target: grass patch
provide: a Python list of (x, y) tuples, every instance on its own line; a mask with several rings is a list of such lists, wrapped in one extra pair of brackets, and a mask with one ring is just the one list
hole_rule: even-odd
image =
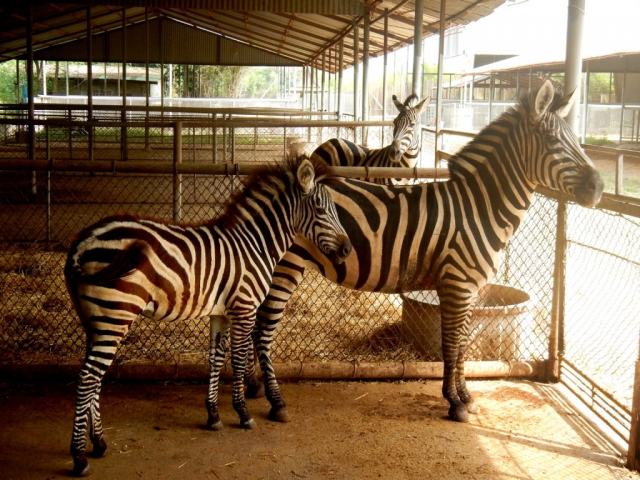
[(616, 146), (619, 145), (615, 142), (603, 136), (604, 137), (599, 137), (587, 136), (585, 143), (584, 141), (585, 144), (601, 146)]

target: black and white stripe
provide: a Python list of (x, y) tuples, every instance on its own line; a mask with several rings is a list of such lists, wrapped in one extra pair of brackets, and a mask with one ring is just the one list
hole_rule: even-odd
[[(312, 152), (311, 158), (321, 160), (329, 165), (336, 166), (394, 167), (404, 167), (413, 168), (418, 163), (421, 146), (421, 115), (426, 109), (430, 100), (430, 96), (421, 101), (416, 95), (412, 94), (402, 103), (393, 95), (393, 101), (399, 113), (393, 122), (394, 127), (392, 142), (383, 148), (371, 149), (340, 138), (333, 138), (323, 143)], [(402, 184), (407, 182), (402, 179), (373, 179), (374, 183), (385, 184)]]
[[(181, 320), (211, 315), (224, 315), (230, 322), (221, 333), (226, 343), (230, 329), (234, 378), (233, 403), (243, 427), (250, 428), (255, 425), (245, 405), (243, 389), (244, 370), (257, 308), (266, 297), (274, 269), (298, 235), (313, 244), (335, 263), (340, 264), (351, 250), (351, 245), (338, 220), (334, 203), (326, 188), (333, 180), (326, 165), (305, 160), (293, 160), (258, 172), (245, 183), (245, 188), (228, 203), (225, 214), (216, 220), (195, 226), (172, 224), (125, 215), (106, 218), (80, 232), (70, 248), (65, 269), (65, 276), (69, 292), (87, 335), (86, 358), (79, 375), (74, 425), (71, 446), (75, 474), (82, 475), (89, 471), (85, 451), (87, 426), (89, 423), (94, 456), (101, 456), (107, 448), (99, 412), (99, 393), (102, 378), (115, 357), (117, 348), (139, 314), (159, 322)], [(209, 427), (221, 428), (217, 407), (216, 365), (222, 365), (225, 351), (219, 349), (211, 352), (211, 383), (207, 400)]]
[[(340, 219), (354, 246), (352, 253), (341, 266), (333, 263), (314, 247), (297, 241), (276, 268), (270, 292), (259, 310), (254, 339), (265, 382), (265, 392), (272, 406), (270, 418), (286, 422), (288, 415), (279, 391), (269, 353), (274, 331), (289, 298), (300, 282), (306, 268), (315, 268), (330, 280), (348, 288), (373, 292), (396, 293), (428, 289), (436, 289), (440, 298), (444, 368), (443, 395), (450, 403), (449, 416), (459, 421), (468, 421), (468, 414), (476, 411), (475, 403), (465, 384), (464, 359), (467, 342), (468, 314), (479, 289), (495, 275), (499, 255), (524, 218), (537, 185), (543, 185), (572, 195), (580, 205), (592, 206), (598, 203), (603, 189), (603, 181), (581, 148), (573, 132), (563, 119), (576, 97), (556, 94), (548, 80), (539, 91), (523, 99), (482, 131), (449, 162), (450, 180), (409, 186), (383, 186), (355, 180), (345, 180), (330, 188)], [(259, 383), (252, 369), (246, 378), (253, 392), (258, 388)]]

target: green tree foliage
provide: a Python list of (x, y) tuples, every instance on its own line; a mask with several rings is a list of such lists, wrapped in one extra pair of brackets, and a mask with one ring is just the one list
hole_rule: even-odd
[(15, 62), (11, 61), (8, 61), (0, 64), (0, 102), (5, 103), (16, 103), (18, 102), (16, 86), (16, 71)]

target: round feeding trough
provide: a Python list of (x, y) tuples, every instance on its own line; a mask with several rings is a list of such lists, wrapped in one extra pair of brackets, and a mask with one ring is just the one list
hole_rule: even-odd
[[(477, 360), (495, 360), (499, 359), (516, 360), (521, 356), (521, 343), (522, 333), (530, 330), (532, 310), (530, 294), (516, 288), (504, 285), (489, 284), (480, 289), (476, 304), (472, 309), (469, 330), (469, 341), (466, 358)], [(402, 324), (403, 331), (416, 350), (428, 360), (442, 360), (440, 311), (438, 294), (435, 290), (426, 290), (402, 294), (403, 303)]]

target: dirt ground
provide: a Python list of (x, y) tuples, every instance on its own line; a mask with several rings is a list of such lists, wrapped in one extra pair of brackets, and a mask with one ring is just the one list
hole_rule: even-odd
[[(204, 404), (205, 384), (117, 383), (103, 386), (101, 408), (109, 450), (104, 458), (90, 460), (94, 479), (370, 479), (468, 478), (481, 479), (640, 479), (640, 475), (622, 468), (622, 455), (561, 398), (557, 387), (524, 381), (470, 381), (481, 410), (467, 425), (446, 420), (446, 403), (440, 396), (440, 381), (392, 382), (301, 382), (282, 385), (292, 421), (286, 424), (267, 421), (268, 404), (264, 398), (248, 402), (258, 426), (252, 431), (238, 429), (238, 419), (230, 404), (230, 386), (225, 384), (221, 393), (221, 416), (226, 428), (220, 432), (207, 431)], [(72, 465), (68, 451), (74, 406), (74, 384), (49, 384), (45, 385), (0, 383), (0, 476), (5, 479), (54, 479), (68, 477)]]

